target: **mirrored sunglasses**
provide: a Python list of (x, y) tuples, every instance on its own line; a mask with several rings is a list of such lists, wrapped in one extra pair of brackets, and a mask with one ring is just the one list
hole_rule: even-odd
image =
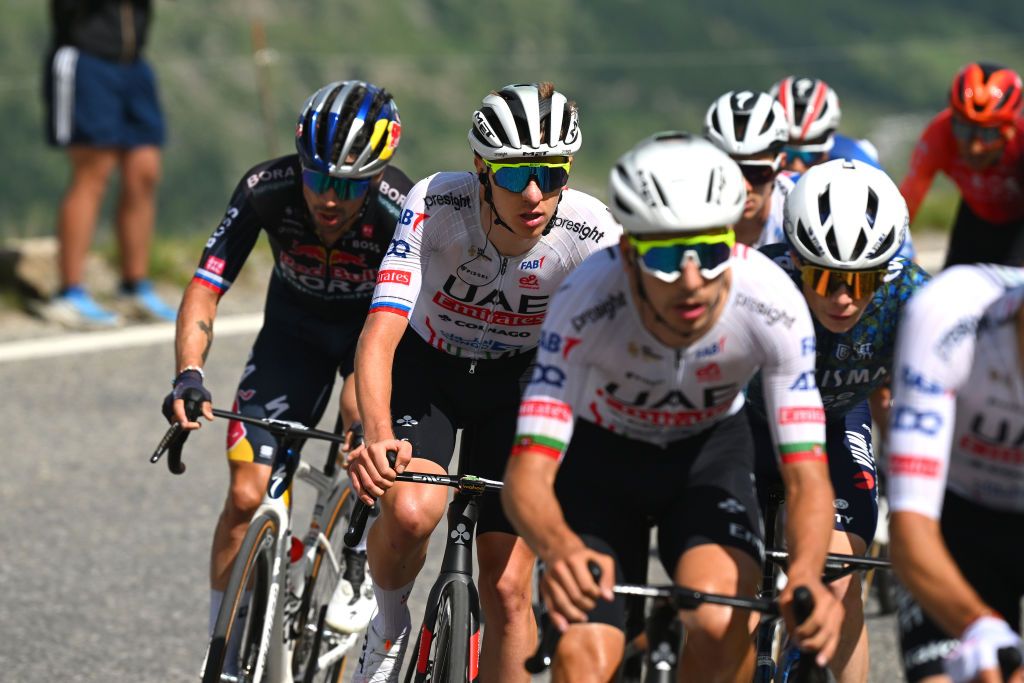
[(629, 242), (637, 252), (641, 269), (666, 283), (675, 283), (682, 275), (682, 270), (686, 261), (691, 260), (696, 264), (703, 278), (713, 279), (721, 275), (728, 266), (733, 248), (736, 242), (734, 231), (729, 230), (723, 233), (656, 240), (645, 240), (630, 236)]
[(524, 191), (531, 180), (535, 180), (541, 192), (546, 193), (562, 188), (568, 183), (571, 162), (559, 163), (528, 163), (506, 164), (484, 160), (485, 165), (492, 172), (496, 186), (511, 192), (520, 193)]
[(785, 147), (784, 151), (787, 157), (787, 164), (791, 164), (795, 161), (799, 160), (804, 166), (809, 168), (824, 160), (827, 152), (819, 150), (810, 150), (797, 147)]
[(820, 296), (828, 296), (834, 293), (842, 285), (847, 286), (852, 297), (856, 299), (875, 292), (884, 282), (888, 269), (857, 271), (834, 270), (810, 265), (804, 265), (800, 267), (803, 282), (808, 285)]
[(781, 165), (781, 155), (777, 155), (772, 161), (764, 160), (742, 160), (737, 162), (744, 177), (752, 186), (759, 186), (771, 182), (775, 177)]
[(303, 169), (302, 176), (304, 185), (317, 194), (326, 193), (330, 188), (334, 190), (339, 200), (343, 201), (357, 199), (367, 194), (372, 178), (339, 178), (311, 169)]

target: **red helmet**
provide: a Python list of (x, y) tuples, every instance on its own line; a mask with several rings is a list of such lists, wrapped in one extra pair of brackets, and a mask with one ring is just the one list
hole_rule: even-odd
[(1003, 66), (984, 63), (971, 63), (961, 69), (953, 81), (950, 96), (950, 103), (953, 111), (972, 123), (983, 126), (1009, 125), (1020, 114), (1022, 106), (1022, 78), (1014, 71)]

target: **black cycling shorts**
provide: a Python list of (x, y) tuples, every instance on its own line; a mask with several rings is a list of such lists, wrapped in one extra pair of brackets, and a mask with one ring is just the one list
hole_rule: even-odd
[[(501, 481), (514, 442), (520, 399), (532, 372), (535, 351), (504, 358), (475, 360), (451, 355), (430, 346), (410, 326), (396, 349), (392, 372), (391, 410), (396, 438), (411, 441), (414, 457), (433, 461), (447, 470), (453, 457), (457, 430), (461, 428), (460, 472)], [(494, 531), (516, 534), (501, 507), (497, 493), (487, 493), (479, 498), (480, 515), (477, 530), (479, 534)]]
[[(366, 315), (354, 315), (348, 320), (337, 322), (326, 321), (294, 305), (274, 277), (268, 293), (264, 324), (253, 346), (236, 394), (236, 410), (245, 415), (291, 420), (315, 427), (329, 403), (336, 376), (348, 377), (353, 371), (356, 346)], [(277, 441), (268, 431), (232, 420), (229, 425), (227, 447), (229, 460), (271, 465)]]
[[(978, 505), (947, 491), (945, 496), (940, 524), (944, 540), (965, 579), (978, 593), (985, 603), (1000, 613), (1011, 626), (1019, 630), (1021, 617), (1020, 602), (1024, 592), (1024, 573), (1020, 569), (1024, 561), (1024, 551), (1015, 534), (1024, 527), (1024, 514), (998, 511)], [(900, 587), (898, 597), (900, 642), (906, 676), (909, 683), (944, 673), (943, 658), (959, 643), (928, 617), (905, 589)]]
[(1024, 221), (1018, 221), (1005, 224), (994, 224), (980, 218), (969, 208), (965, 202), (961, 201), (951, 232), (944, 268), (960, 264), (989, 263), (1020, 266), (1024, 260)]
[[(826, 447), (830, 476), (834, 491), (834, 529), (859, 536), (869, 547), (873, 540), (878, 522), (878, 495), (877, 472), (873, 456), (870, 409), (866, 400), (854, 406), (843, 415), (826, 421)], [(751, 410), (749, 414), (756, 448), (756, 471), (759, 497), (762, 510), (766, 509), (769, 493), (773, 490), (782, 492), (784, 488), (768, 424), (764, 417)]]
[(673, 576), (680, 558), (687, 549), (708, 543), (738, 548), (762, 565), (764, 557), (762, 524), (753, 479), (753, 446), (745, 409), (694, 436), (671, 443), (665, 448), (616, 434), (579, 418), (554, 486), (566, 521), (576, 534), (597, 537), (608, 544), (620, 564), (625, 582), (646, 583), (650, 528), (657, 526), (659, 557), (668, 575)]

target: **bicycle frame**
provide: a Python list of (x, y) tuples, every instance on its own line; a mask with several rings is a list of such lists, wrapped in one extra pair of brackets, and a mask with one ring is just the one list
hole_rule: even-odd
[[(338, 574), (341, 569), (341, 561), (321, 530), (329, 526), (327, 515), (334, 511), (346, 487), (340, 485), (340, 471), (330, 476), (301, 461), (296, 468), (295, 477), (310, 484), (318, 492), (309, 529), (303, 541), (303, 558), (294, 564), (290, 561), (291, 539), (291, 511), (283, 496), (273, 497), (269, 489), (275, 485), (272, 480), (268, 485), (268, 491), (253, 516), (254, 520), (265, 514), (273, 516), (278, 522), (278, 532), (275, 537), (273, 579), (266, 611), (274, 617), (264, 621), (266, 630), (261, 636), (261, 650), (266, 648), (268, 680), (283, 683), (294, 683), (292, 668), (294, 649), (300, 637), (298, 616), (308, 608), (309, 596), (304, 594), (305, 576), (317, 548), (323, 549)], [(324, 669), (340, 659), (355, 643), (358, 634), (348, 634), (331, 650), (320, 655), (317, 662), (317, 670)], [(302, 596), (289, 614), (285, 614), (286, 602)], [(319, 624), (306, 623), (304, 627), (312, 633), (318, 630)], [(254, 678), (258, 679), (263, 665), (259, 663)], [(283, 636), (270, 638), (275, 633)], [(302, 582), (302, 586), (293, 585)]]
[(460, 582), (467, 586), (470, 597), (470, 643), (469, 680), (475, 680), (479, 663), (480, 611), (479, 595), (473, 579), (473, 548), (479, 512), (476, 500), (479, 493), (469, 493), (458, 489), (449, 505), (447, 514), (448, 530), (445, 549), (440, 572), (430, 591), (418, 641), (415, 670), (419, 674), (425, 674), (433, 635), (428, 626), (436, 623), (440, 597), (445, 587), (452, 582)]

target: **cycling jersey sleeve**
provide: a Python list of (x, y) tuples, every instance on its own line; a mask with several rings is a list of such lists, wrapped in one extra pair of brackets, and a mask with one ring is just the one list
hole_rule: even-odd
[(423, 283), (423, 275), (427, 269), (433, 245), (430, 237), (424, 200), (434, 176), (430, 176), (416, 184), (409, 192), (397, 224), (394, 236), (381, 263), (369, 313), (388, 312), (409, 318)]
[(947, 148), (949, 144), (947, 131), (948, 127), (948, 113), (945, 117), (941, 114), (931, 121), (921, 136), (912, 154), (908, 171), (899, 188), (907, 203), (911, 222), (912, 222), (932, 183), (935, 173), (942, 168), (942, 161), (948, 154)]
[(251, 175), (247, 173), (237, 186), (222, 220), (207, 241), (193, 280), (215, 292), (221, 297), (225, 294), (240, 271), (257, 240), (262, 226), (262, 220), (252, 201), (252, 196), (246, 178)]
[(904, 311), (898, 336), (893, 385), (893, 404), (890, 417), (889, 455), (890, 503), (892, 511), (913, 511), (934, 519), (939, 519), (947, 478), (956, 414), (956, 394), (969, 373), (974, 351), (974, 333), (980, 314), (971, 303), (957, 307), (955, 298), (950, 296), (950, 280), (936, 279), (937, 288), (928, 287), (911, 299)]
[[(585, 280), (570, 276), (553, 298), (543, 325), (534, 370), (521, 402), (512, 455), (519, 455), (533, 449), (560, 462), (569, 444), (574, 428), (574, 410), (582, 399), (588, 378), (588, 361), (593, 345), (601, 343), (600, 329), (588, 330), (587, 338), (582, 337), (577, 328), (580, 311), (587, 308), (588, 293)], [(615, 247), (591, 255), (593, 259), (616, 259)], [(619, 293), (622, 298), (625, 305), (625, 293)]]
[(782, 270), (778, 269), (777, 282), (763, 282), (776, 293), (786, 308), (788, 324), (761, 325), (755, 328), (765, 355), (761, 368), (763, 395), (772, 436), (782, 465), (811, 460), (825, 460), (825, 418), (821, 397), (815, 381), (815, 335), (811, 316), (802, 295)]

